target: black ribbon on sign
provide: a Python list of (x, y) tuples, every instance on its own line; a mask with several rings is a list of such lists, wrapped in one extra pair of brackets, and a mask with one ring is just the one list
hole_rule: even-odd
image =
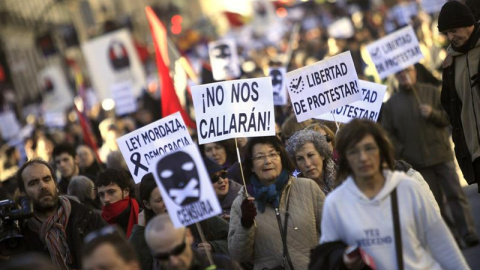
[(135, 166), (134, 175), (137, 176), (139, 168), (140, 168), (148, 172), (148, 167), (147, 167), (140, 162), (141, 160), (141, 155), (137, 152), (136, 152), (132, 154), (130, 159)]

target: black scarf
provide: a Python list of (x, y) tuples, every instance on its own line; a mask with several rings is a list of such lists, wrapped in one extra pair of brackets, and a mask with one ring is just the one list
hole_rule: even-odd
[(478, 22), (474, 25), (474, 29), (471, 35), (467, 41), (463, 46), (459, 47), (458, 48), (452, 45), (452, 49), (456, 51), (457, 52), (465, 54), (466, 53), (470, 50), (475, 47), (477, 43), (480, 38), (479, 24)]

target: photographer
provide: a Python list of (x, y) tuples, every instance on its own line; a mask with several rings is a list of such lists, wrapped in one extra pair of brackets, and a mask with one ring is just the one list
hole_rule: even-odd
[(48, 254), (54, 264), (60, 269), (77, 269), (81, 268), (80, 262), (83, 237), (90, 232), (100, 228), (106, 225), (100, 215), (93, 212), (82, 204), (59, 195), (54, 172), (51, 166), (46, 162), (40, 159), (35, 159), (27, 162), (17, 171), (17, 180), (19, 189), (22, 194), (27, 196), (32, 203), (34, 216), (26, 220), (22, 229), (23, 234), (27, 242), (27, 246), (30, 251), (35, 251)]

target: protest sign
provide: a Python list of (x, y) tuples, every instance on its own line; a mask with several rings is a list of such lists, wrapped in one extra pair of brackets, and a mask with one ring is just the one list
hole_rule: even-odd
[(162, 195), (163, 200), (173, 223), (176, 228), (186, 226), (206, 219), (221, 214), (222, 210), (199, 151), (196, 145), (192, 144), (172, 153), (169, 153), (157, 159), (153, 173), (158, 186)]
[(0, 112), (0, 131), (2, 138), (6, 141), (15, 136), (19, 133), (21, 128), (19, 123), (13, 111), (11, 110), (6, 110), (8, 111)]
[(238, 137), (270, 136), (275, 135), (275, 125), (273, 101), (273, 91), (270, 77), (228, 81), (196, 86), (192, 87), (192, 94), (196, 118), (197, 130), (199, 142), (201, 144), (208, 143)]
[(298, 123), (306, 120), (361, 99), (362, 95), (357, 82), (358, 79), (350, 52), (348, 51), (297, 70), (292, 71), (286, 74), (287, 82), (287, 87)]
[(435, 13), (440, 11), (442, 6), (448, 1), (446, 0), (421, 0), (421, 6), (424, 12), (431, 14)]
[(120, 116), (137, 111), (137, 104), (136, 99), (134, 95), (132, 83), (128, 81), (123, 82), (112, 85), (111, 92), (112, 90), (112, 96), (115, 103), (115, 110), (116, 114)]
[(330, 37), (336, 38), (343, 39), (351, 38), (354, 35), (355, 31), (354, 27), (351, 20), (349, 18), (345, 17), (340, 19), (339, 19), (334, 22), (328, 26), (327, 30)]
[(102, 100), (109, 98), (113, 98), (111, 92), (112, 85), (126, 81), (131, 81), (135, 97), (139, 96), (143, 88), (146, 84), (145, 74), (137, 52), (134, 46), (130, 32), (126, 29), (121, 29), (101, 36), (93, 39), (83, 44), (82, 49), (94, 88), (99, 99)]
[(418, 14), (418, 10), (417, 3), (413, 1), (411, 2), (404, 2), (397, 5), (391, 8), (389, 12), (389, 16), (393, 17), (396, 23), (396, 25), (401, 26), (409, 24), (411, 21), (413, 16), (415, 16)]
[(117, 143), (131, 173), (134, 179), (135, 183), (139, 183), (144, 175), (152, 170), (154, 160), (158, 157), (177, 150), (189, 145), (194, 144), (179, 112), (168, 116), (127, 134), (117, 139)]
[(375, 122), (378, 120), (379, 113), (382, 105), (384, 96), (386, 91), (386, 86), (366, 81), (360, 80), (358, 82), (363, 96), (362, 100), (351, 103), (352, 104), (345, 105), (329, 112), (316, 117), (315, 118), (324, 120), (335, 121), (343, 123), (347, 123), (356, 118), (361, 118), (368, 119)]
[(61, 111), (46, 111), (43, 115), (45, 125), (48, 127), (53, 128), (62, 128), (66, 125), (67, 121), (65, 113)]
[(390, 75), (400, 71), (418, 62), (424, 57), (420, 49), (419, 44), (413, 29), (411, 26), (407, 26), (389, 35), (384, 37), (377, 41), (366, 46), (366, 48), (375, 66), (380, 78), (382, 79)]
[(222, 40), (216, 41), (208, 43), (209, 51), (209, 55), (212, 67), (213, 76), (216, 81), (237, 78), (240, 76), (240, 63), (238, 57), (235, 41), (232, 39), (226, 39)]
[(72, 106), (73, 102), (73, 92), (71, 88), (68, 83), (66, 76), (63, 70), (60, 65), (51, 65), (41, 70), (38, 76), (39, 85), (42, 90), (42, 99), (43, 97), (42, 105), (45, 111), (49, 111), (62, 112), (68, 109)]
[(285, 79), (286, 69), (285, 67), (280, 67), (278, 68), (270, 68), (269, 71), (269, 75), (272, 81), (273, 95), (273, 99), (274, 105), (277, 105), (282, 106), (287, 104), (287, 99), (288, 99), (286, 86), (285, 83), (286, 77)]

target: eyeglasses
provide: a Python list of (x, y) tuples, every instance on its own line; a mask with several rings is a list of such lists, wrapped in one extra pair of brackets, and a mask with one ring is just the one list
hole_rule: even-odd
[(275, 152), (273, 152), (266, 155), (259, 155), (252, 158), (253, 162), (258, 163), (264, 163), (268, 157), (269, 160), (277, 160), (279, 158), (279, 154), (281, 154), (277, 151)]
[(354, 148), (346, 151), (346, 155), (349, 156), (358, 158), (361, 154), (363, 152), (365, 152), (365, 154), (370, 156), (376, 153), (379, 148), (376, 146), (372, 145), (368, 145), (363, 148)]
[(163, 261), (170, 260), (168, 259), (172, 256), (177, 256), (183, 253), (186, 247), (186, 230), (185, 230), (183, 238), (183, 242), (179, 245), (175, 247), (168, 253), (158, 253), (152, 256), (156, 259), (160, 261)]
[(228, 174), (227, 171), (223, 170), (219, 173), (221, 174), (215, 174), (211, 175), (211, 181), (212, 183), (216, 183), (221, 179), (219, 178), (226, 179), (228, 178)]

